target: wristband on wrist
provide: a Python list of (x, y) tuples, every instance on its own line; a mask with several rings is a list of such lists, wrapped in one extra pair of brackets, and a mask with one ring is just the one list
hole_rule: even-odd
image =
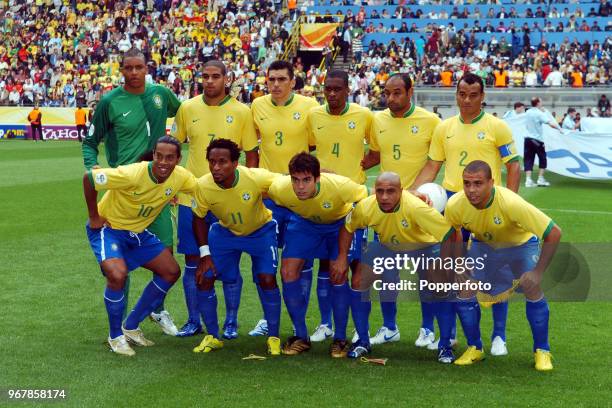
[(210, 250), (208, 245), (204, 245), (199, 247), (200, 258), (202, 258), (210, 255)]

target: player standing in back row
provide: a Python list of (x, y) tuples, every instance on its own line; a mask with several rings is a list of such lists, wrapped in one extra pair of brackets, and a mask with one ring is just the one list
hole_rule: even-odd
[[(309, 140), (308, 119), (308, 112), (318, 104), (315, 99), (310, 98), (294, 93), (295, 77), (292, 65), (285, 61), (275, 61), (268, 67), (267, 76), (267, 85), (269, 94), (254, 100), (251, 108), (255, 125), (260, 141), (260, 155), (259, 166), (272, 172), (283, 174), (287, 173), (290, 159), (298, 153), (308, 151), (314, 142)], [(285, 208), (278, 206), (270, 199), (265, 199), (264, 204), (273, 212), (273, 217), (277, 222), (279, 231), (278, 242), (280, 248), (284, 243), (284, 233), (290, 212)], [(305, 264), (301, 276), (301, 282), (305, 297), (309, 299), (312, 279), (312, 260), (308, 260)], [(249, 334), (255, 336), (267, 334), (267, 323), (263, 318)], [(261, 300), (263, 294), (259, 285), (257, 285), (259, 295)]]
[[(507, 172), (506, 187), (514, 192), (518, 191), (520, 180), (520, 166), (510, 128), (504, 121), (484, 112), (481, 108), (485, 97), (483, 80), (478, 76), (467, 72), (457, 84), (456, 99), (459, 110), (459, 114), (442, 122), (435, 130), (429, 152), (429, 158), (410, 189), (415, 189), (425, 183), (432, 182), (436, 177), (442, 165), (445, 164), (443, 185), (449, 197), (462, 190), (463, 182), (462, 176), (464, 168), (473, 160), (482, 160), (491, 166), (495, 185), (501, 185), (501, 166), (505, 165)], [(494, 356), (507, 354), (505, 342), (505, 331), (508, 309), (507, 301), (493, 305), (494, 326), (491, 352)], [(445, 311), (440, 313), (447, 313), (449, 307), (442, 302), (436, 302), (435, 308), (443, 307)], [(464, 226), (464, 240), (467, 240), (467, 231), (470, 226)]]
[[(361, 164), (365, 151), (364, 141), (369, 143), (372, 114), (368, 109), (353, 103), (348, 103), (349, 87), (348, 75), (345, 71), (335, 70), (328, 73), (325, 79), (324, 90), (326, 104), (312, 109), (308, 116), (310, 132), (316, 147), (316, 154), (322, 168), (346, 177), (359, 184), (365, 184), (366, 176)], [(314, 342), (322, 341), (334, 334), (331, 322), (332, 306), (329, 295), (331, 290), (329, 270), (329, 262), (320, 260), (317, 283), (317, 291), (321, 316), (321, 323), (309, 339)], [(367, 239), (367, 229), (360, 229), (354, 234), (351, 246), (352, 272), (356, 271), (361, 255), (361, 246)]]
[[(206, 158), (206, 150), (211, 142), (221, 138), (231, 140), (246, 152), (246, 167), (257, 167), (258, 155), (257, 150), (258, 144), (250, 109), (228, 94), (229, 86), (226, 67), (221, 61), (213, 60), (204, 64), (202, 78), (205, 92), (184, 102), (178, 110), (172, 132), (179, 141), (184, 142), (189, 138), (189, 154), (186, 168), (199, 178), (209, 173), (209, 164)], [(185, 271), (183, 277), (183, 285), (188, 314), (188, 320), (179, 331), (178, 336), (185, 337), (200, 333), (202, 329), (199, 314), (195, 273), (200, 257), (192, 226), (193, 217), (191, 197), (180, 193), (179, 201), (178, 238), (177, 251), (185, 255)], [(235, 282), (223, 280), (223, 288), (226, 307), (226, 317), (223, 336), (226, 340), (237, 338), (237, 317), (242, 287), (242, 276), (238, 274)], [(218, 220), (210, 216), (207, 223), (211, 224)]]
[[(418, 173), (426, 162), (433, 132), (441, 121), (437, 115), (413, 104), (412, 99), (414, 89), (412, 81), (408, 74), (397, 74), (390, 77), (386, 82), (384, 91), (387, 98), (388, 109), (378, 112), (374, 116), (370, 147), (370, 151), (363, 161), (364, 168), (368, 169), (380, 163), (382, 172), (394, 172), (400, 176), (402, 187), (407, 188), (413, 183)], [(397, 307), (396, 302), (389, 299), (394, 294), (384, 294), (380, 304), (383, 316), (383, 325), (371, 340), (371, 344), (380, 344), (400, 340), (400, 334), (396, 324)], [(422, 300), (421, 305), (422, 321), (418, 337), (414, 344), (419, 347), (425, 347), (433, 344), (435, 340), (434, 327), (434, 304)]]
[[(168, 88), (155, 84), (146, 84), (145, 77), (147, 71), (145, 55), (139, 50), (133, 48), (123, 53), (121, 71), (125, 81), (124, 85), (116, 88), (103, 97), (97, 106), (88, 134), (82, 145), (83, 158), (86, 169), (98, 168), (98, 146), (103, 140), (107, 161), (110, 168), (152, 159), (152, 152), (159, 137), (166, 134), (166, 121), (168, 117), (174, 117), (180, 105), (180, 101)], [(173, 232), (170, 209), (167, 205), (148, 228), (170, 249), (173, 245)], [(176, 335), (178, 331), (169, 314), (162, 305), (150, 316), (162, 329), (167, 335)], [(129, 276), (125, 286), (126, 297), (129, 291)]]

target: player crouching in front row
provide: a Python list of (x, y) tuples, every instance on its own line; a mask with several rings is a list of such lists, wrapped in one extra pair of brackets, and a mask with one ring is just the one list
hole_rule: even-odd
[[(240, 151), (237, 144), (227, 139), (215, 139), (207, 146), (206, 155), (209, 165), (210, 173), (198, 179), (196, 191), (193, 195), (192, 209), (194, 213), (193, 226), (201, 257), (196, 272), (196, 281), (198, 288), (198, 306), (208, 333), (201, 342), (193, 351), (206, 353), (223, 347), (223, 342), (219, 338), (219, 329), (217, 313), (217, 299), (214, 286), (215, 280), (232, 283), (238, 279), (240, 272), (240, 259), (243, 252), (249, 253), (252, 261), (253, 280), (260, 285), (262, 292), (262, 303), (268, 327), (268, 352), (272, 355), (280, 355), (279, 327), (281, 307), (281, 299), (275, 276), (277, 268), (277, 227), (270, 210), (265, 207), (262, 200), (262, 193), (267, 192), (272, 181), (280, 175), (263, 169), (249, 168), (238, 165)], [(209, 210), (219, 221), (209, 227), (204, 219)]]
[[(406, 253), (415, 258), (422, 256), (432, 257), (438, 254), (444, 259), (450, 256), (452, 250), (451, 243), (456, 237), (454, 230), (439, 212), (409, 192), (402, 189), (401, 180), (398, 174), (391, 172), (384, 172), (375, 181), (375, 194), (359, 202), (346, 218), (346, 222), (339, 234), (339, 256), (331, 265), (332, 276), (340, 276), (346, 280), (348, 263), (347, 258), (353, 232), (361, 228), (371, 227), (377, 233), (382, 244)], [(359, 267), (357, 272), (352, 275), (351, 309), (359, 340), (351, 346), (349, 357), (358, 358), (370, 352), (370, 343), (368, 337), (368, 321), (372, 303), (367, 297), (371, 279)], [(452, 317), (438, 316), (440, 335), (438, 360), (443, 363), (453, 363), (454, 357), (450, 344), (452, 324)], [(441, 275), (438, 280), (445, 280), (447, 276), (446, 271), (437, 270), (427, 271), (420, 267), (418, 273), (421, 278), (435, 279), (434, 275)]]
[[(104, 297), (110, 328), (108, 342), (113, 352), (131, 357), (135, 353), (128, 342), (138, 346), (153, 346), (153, 342), (145, 338), (139, 327), (140, 323), (161, 304), (169, 290), (180, 276), (180, 268), (170, 251), (148, 227), (178, 192), (192, 193), (196, 186), (196, 179), (192, 174), (178, 165), (181, 159), (180, 143), (172, 137), (162, 136), (156, 144), (152, 162), (142, 162), (123, 166), (90, 170), (83, 176), (83, 186), (90, 219), (86, 228), (89, 242), (107, 282)], [(134, 308), (122, 325), (122, 318), (126, 305), (124, 286), (129, 272), (141, 266), (154, 272), (153, 279), (146, 287)], [(109, 190), (98, 204), (96, 192), (100, 190)]]
[[(534, 342), (535, 368), (540, 371), (553, 370), (548, 339), (549, 308), (540, 285), (542, 277), (554, 254), (561, 237), (561, 230), (550, 218), (511, 190), (500, 186), (495, 186), (490, 167), (486, 162), (477, 160), (470, 162), (463, 172), (463, 191), (456, 194), (450, 199), (445, 210), (445, 216), (451, 225), (458, 230), (463, 226), (469, 226), (472, 244), (467, 257), (485, 259), (484, 268), (474, 270), (473, 277), (479, 281), (494, 284), (493, 290), (505, 290), (512, 287), (512, 277), (519, 280), (520, 286), (526, 297), (526, 315), (530, 325)], [(468, 342), (468, 350), (454, 363), (458, 365), (469, 365), (483, 359), (484, 355), (480, 333), (480, 309), (473, 292), (465, 291), (459, 294), (455, 307)], [(508, 265), (512, 273), (509, 281), (503, 282), (507, 274), (499, 272)], [(539, 241), (543, 241), (542, 250), (539, 249)]]
[[(296, 355), (311, 349), (305, 320), (307, 304), (300, 282), (300, 276), (305, 261), (310, 259), (333, 260), (338, 256), (338, 236), (340, 228), (344, 225), (345, 216), (352, 210), (353, 204), (367, 197), (367, 188), (363, 185), (355, 183), (349, 178), (334, 174), (321, 173), (319, 159), (303, 151), (293, 157), (288, 165), (290, 175), (279, 177), (271, 186), (268, 193), (271, 199), (278, 205), (288, 208), (292, 213), (288, 223), (285, 238), (285, 245), (282, 255), (281, 273), (283, 281), (283, 295), (287, 309), (295, 329), (295, 335), (289, 338), (283, 349), (285, 355)], [(330, 355), (334, 358), (345, 358), (350, 349), (346, 337), (346, 331), (350, 306), (350, 289), (346, 280), (346, 275), (331, 277), (333, 318), (335, 324), (334, 339), (330, 348)]]

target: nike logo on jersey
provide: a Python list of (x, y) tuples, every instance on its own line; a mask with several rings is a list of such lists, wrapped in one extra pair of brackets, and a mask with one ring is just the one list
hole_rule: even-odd
[(382, 133), (386, 132), (386, 128), (385, 130), (379, 130), (379, 133), (382, 134)]
[(141, 195), (144, 193), (133, 192), (134, 197), (135, 196)]
[(259, 117), (259, 120), (262, 121), (268, 119), (267, 117)]
[(192, 123), (195, 123), (199, 121), (201, 119), (199, 118), (198, 119), (194, 119), (193, 118)]
[(127, 117), (132, 111), (131, 110), (122, 114), (123, 117)]
[(391, 336), (384, 335), (384, 340), (387, 341), (391, 340), (392, 339), (398, 335), (400, 333), (398, 332), (395, 333)]
[(449, 137), (447, 134), (446, 139), (450, 139), (450, 138), (454, 137), (454, 135), (450, 135)]
[(325, 127), (323, 126), (319, 126), (318, 125), (317, 130), (323, 129)]

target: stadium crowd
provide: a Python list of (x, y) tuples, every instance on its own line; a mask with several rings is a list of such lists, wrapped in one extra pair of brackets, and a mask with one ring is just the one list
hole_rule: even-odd
[[(235, 79), (232, 92), (243, 102), (250, 102), (265, 92), (265, 70), (270, 62), (282, 56), (292, 26), (300, 11), (306, 15), (305, 21), (328, 21), (334, 17), (311, 15), (307, 8), (315, 3), (307, 0), (296, 10), (297, 2), (289, 1), (290, 15), (281, 12), (281, 3), (266, 0), (254, 1), (215, 0), (210, 6), (203, 1), (158, 0), (123, 2), (109, 0), (97, 3), (55, 0), (31, 0), (27, 2), (3, 1), (0, 8), (0, 105), (91, 106), (105, 93), (120, 84), (119, 55), (131, 47), (142, 49), (149, 61), (148, 81), (167, 84), (182, 101), (201, 92), (201, 65), (208, 60), (218, 58), (225, 60)], [(356, 102), (374, 108), (386, 106), (380, 85), (392, 71), (412, 74), (417, 85), (438, 86), (453, 86), (464, 72), (472, 71), (483, 77), (488, 86), (502, 87), (569, 86), (575, 87), (609, 85), (612, 74), (610, 59), (612, 36), (592, 43), (566, 40), (561, 44), (530, 43), (529, 31), (549, 31), (548, 26), (514, 27), (512, 20), (504, 28), (461, 24), (461, 18), (491, 17), (493, 8), (475, 7), (470, 15), (456, 0), (452, 13), (419, 13), (418, 6), (424, 2), (408, 1), (391, 15), (365, 15), (363, 8), (354, 15), (349, 11), (342, 18), (335, 44), (325, 51), (331, 64), (334, 46), (338, 47), (350, 63), (351, 88)], [(562, 3), (549, 5), (533, 2), (534, 8), (519, 17), (511, 4), (492, 15), (496, 18), (533, 17), (568, 17), (568, 24), (553, 31), (610, 30), (612, 25), (585, 27), (580, 18), (591, 16), (608, 16), (611, 9), (609, 3), (603, 0), (600, 5), (583, 12), (579, 6), (570, 16)], [(420, 29), (413, 23), (398, 21), (397, 32), (417, 32), (422, 34), (417, 39), (363, 44), (364, 35), (379, 29), (370, 21), (377, 18), (456, 18), (456, 24), (436, 25), (433, 21)], [(322, 99), (322, 82), (327, 67), (305, 66), (298, 57), (295, 63), (296, 74), (305, 94)], [(476, 32), (513, 32), (511, 41), (491, 35), (489, 41), (475, 39)], [(376, 5), (383, 2), (363, 1), (360, 5)], [(330, 6), (347, 3), (332, 2)]]

